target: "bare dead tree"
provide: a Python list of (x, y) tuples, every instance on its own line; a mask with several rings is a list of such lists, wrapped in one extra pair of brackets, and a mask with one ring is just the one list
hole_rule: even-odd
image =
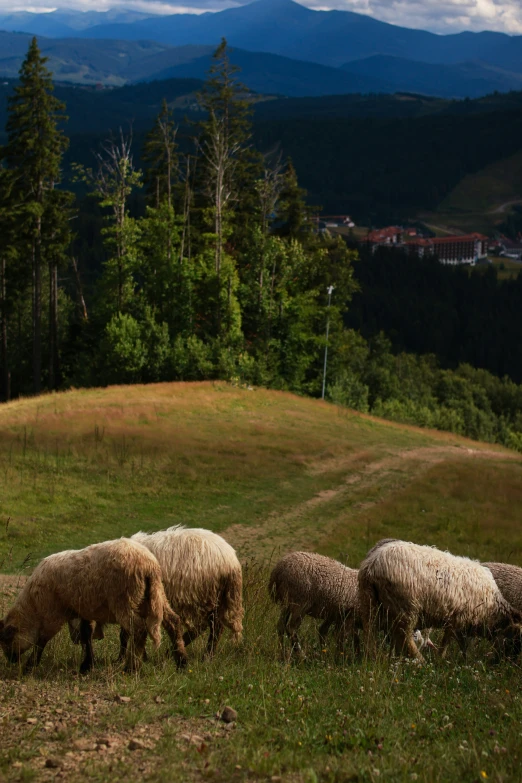
[(127, 200), (133, 189), (141, 184), (141, 171), (134, 169), (132, 150), (132, 128), (126, 136), (120, 126), (118, 138), (111, 137), (103, 143), (101, 151), (94, 153), (99, 167), (95, 170), (76, 167), (82, 179), (91, 185), (94, 195), (100, 199), (101, 205), (112, 209), (114, 222), (115, 258), (117, 273), (117, 308), (121, 311), (123, 303), (123, 291), (125, 275), (125, 259), (127, 252), (127, 236), (125, 227)]

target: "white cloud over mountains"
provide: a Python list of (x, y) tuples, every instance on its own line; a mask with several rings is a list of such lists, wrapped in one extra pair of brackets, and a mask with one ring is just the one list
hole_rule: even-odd
[[(299, 0), (301, 4), (316, 10), (329, 10), (333, 9), (354, 11), (400, 26), (430, 30), (441, 33), (459, 32), (463, 30), (493, 30), (514, 34), (522, 34), (522, 0)], [(201, 13), (207, 11), (217, 11), (245, 4), (243, 0), (163, 0), (67, 0), (67, 10), (102, 11), (119, 7), (143, 12), (164, 14), (173, 13)], [(46, 0), (0, 0), (0, 13), (11, 13), (15, 11), (49, 11), (56, 7)]]
[(420, 28), (442, 33), (459, 32), (463, 30), (494, 30), (512, 34), (522, 34), (522, 0), (302, 0), (302, 4), (315, 9), (330, 9), (349, 10), (369, 15), (377, 19), (405, 27)]

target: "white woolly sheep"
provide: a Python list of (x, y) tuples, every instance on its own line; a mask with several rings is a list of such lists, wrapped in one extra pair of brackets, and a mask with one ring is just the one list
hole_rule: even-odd
[(478, 635), (491, 637), (496, 633), (515, 638), (520, 635), (522, 616), (503, 597), (490, 572), (478, 562), (462, 557), (458, 557), (429, 546), (422, 546), (409, 542), (388, 539), (378, 543), (368, 554), (359, 569), (359, 602), (363, 626), (370, 650), (375, 650), (376, 617), (385, 618), (392, 631), (392, 641), (397, 653), (405, 652), (411, 656), (423, 660), (412, 636), (415, 627), (445, 628), (441, 652), (443, 656), (450, 641), (454, 635), (465, 653), (466, 636)]
[(286, 633), (290, 639), (293, 651), (297, 653), (301, 650), (297, 632), (305, 616), (323, 620), (319, 630), (321, 644), (325, 644), (325, 638), (331, 625), (335, 626), (338, 647), (342, 648), (344, 641), (351, 635), (358, 650), (358, 637), (356, 630), (359, 619), (357, 570), (347, 567), (335, 560), (319, 554), (298, 551), (289, 553), (280, 559), (272, 570), (269, 582), (269, 593), (274, 601), (282, 605), (281, 613), (277, 628), (281, 644)]
[(33, 651), (25, 668), (38, 665), (45, 646), (70, 619), (80, 619), (80, 639), (86, 651), (80, 670), (83, 674), (93, 666), (92, 636), (94, 623), (118, 623), (133, 639), (127, 658), (127, 670), (136, 669), (143, 652), (148, 632), (157, 648), (161, 639), (160, 629), (162, 622), (173, 643), (178, 664), (186, 662), (180, 619), (169, 606), (162, 583), (160, 566), (149, 550), (135, 541), (123, 538), (117, 540), (96, 544), (81, 550), (69, 550), (52, 555), (41, 561), (23, 587), (14, 604), (0, 624), (0, 645), (11, 662), (18, 662), (22, 654), (32, 647)]
[[(148, 548), (157, 559), (161, 567), (164, 586), (167, 598), (187, 629), (183, 637), (186, 647), (208, 627), (207, 655), (212, 656), (225, 626), (231, 630), (236, 640), (241, 639), (243, 614), (242, 595), (242, 569), (234, 549), (220, 536), (206, 529), (189, 528), (180, 525), (150, 534), (140, 532), (132, 536), (132, 540)], [(125, 631), (121, 637), (122, 645), (120, 655), (124, 652), (126, 645)]]

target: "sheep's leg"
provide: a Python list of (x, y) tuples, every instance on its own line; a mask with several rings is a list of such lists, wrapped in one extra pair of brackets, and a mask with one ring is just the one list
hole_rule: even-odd
[(452, 639), (456, 639), (464, 659), (466, 659), (469, 642), (469, 638), (465, 632), (459, 630), (455, 630), (451, 627), (447, 627), (445, 630), (440, 650), (440, 657), (445, 658), (447, 653), (448, 647)]
[(331, 618), (326, 618), (319, 628), (319, 638), (321, 646), (325, 646), (326, 642), (326, 638), (330, 627), (333, 621)]
[(130, 636), (128, 632), (125, 628), (121, 627), (119, 636), (120, 640), (120, 647), (117, 662), (121, 662), (125, 660), (127, 653), (127, 649), (128, 645), (129, 637)]
[(467, 656), (467, 652), (469, 644), (469, 638), (464, 632), (460, 631), (455, 631), (455, 637), (456, 639), (464, 659), (466, 662)]
[(92, 643), (94, 624), (82, 619), (80, 623), (80, 627), (79, 631), (80, 637), (80, 641), (84, 650), (84, 658), (80, 666), (80, 674), (85, 674), (93, 668), (94, 662), (94, 656)]
[(216, 612), (212, 612), (209, 616), (208, 620), (209, 630), (209, 635), (207, 645), (206, 655), (210, 658), (214, 655), (219, 639), (223, 631), (224, 626), (221, 620), (218, 616)]
[(186, 666), (187, 662), (181, 619), (172, 609), (165, 607), (162, 625), (166, 631), (171, 641), (174, 658), (178, 667)]
[(284, 637), (288, 632), (287, 628), (290, 617), (290, 611), (289, 607), (284, 607), (281, 611), (277, 626), (277, 630), (279, 639), (282, 646), (284, 642)]
[(302, 649), (299, 640), (298, 631), (302, 623), (303, 618), (301, 612), (302, 611), (300, 607), (295, 606), (290, 608), (290, 615), (287, 624), (287, 633), (289, 637), (291, 645), (291, 652), (297, 655), (301, 655)]
[(193, 628), (187, 630), (183, 635), (183, 641), (186, 648), (189, 645), (198, 638), (201, 634), (201, 630)]
[(357, 656), (360, 652), (359, 636), (355, 629), (355, 619), (352, 614), (348, 614), (345, 618), (339, 619), (336, 625), (336, 632), (337, 650), (338, 654), (344, 654), (347, 646), (352, 641), (354, 655)]
[(441, 645), (439, 652), (442, 659), (446, 658), (448, 647), (452, 639), (455, 635), (453, 629), (449, 627), (446, 627), (444, 633)]
[(37, 644), (33, 648), (32, 652), (26, 662), (24, 669), (27, 672), (39, 665), (42, 655), (48, 640), (39, 638)]

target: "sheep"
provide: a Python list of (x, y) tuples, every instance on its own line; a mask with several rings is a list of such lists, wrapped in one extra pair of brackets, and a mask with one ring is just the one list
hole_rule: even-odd
[(404, 651), (412, 657), (423, 660), (412, 635), (414, 627), (445, 628), (441, 651), (443, 658), (450, 640), (455, 636), (465, 654), (466, 636), (481, 635), (490, 637), (495, 633), (513, 637), (520, 636), (522, 614), (509, 605), (503, 597), (490, 572), (478, 562), (462, 557), (458, 557), (431, 547), (398, 540), (389, 539), (380, 542), (371, 549), (359, 570), (359, 602), (364, 632), (371, 652), (375, 650), (375, 627), (373, 620), (385, 616), (391, 625), (393, 646), (398, 653)]
[[(188, 528), (179, 525), (150, 534), (140, 531), (130, 538), (148, 548), (157, 559), (162, 569), (163, 582), (167, 598), (187, 629), (182, 637), (186, 647), (208, 627), (209, 633), (206, 651), (208, 658), (213, 655), (224, 627), (231, 629), (236, 641), (241, 640), (243, 611), (242, 598), (242, 569), (234, 549), (220, 536), (209, 530), (197, 528)], [(122, 629), (120, 657), (124, 655), (126, 647), (126, 630)]]
[(310, 616), (323, 621), (319, 629), (320, 642), (324, 645), (326, 636), (331, 625), (335, 625), (338, 648), (342, 648), (343, 642), (349, 635), (353, 635), (356, 651), (358, 647), (358, 636), (356, 632), (359, 623), (357, 570), (347, 567), (335, 560), (319, 554), (298, 551), (289, 553), (280, 559), (272, 570), (269, 581), (269, 593), (274, 601), (282, 605), (281, 612), (277, 628), (281, 645), (286, 633), (292, 644), (292, 651), (299, 654), (301, 650), (297, 633), (305, 616)]
[[(514, 565), (495, 562), (486, 562), (481, 565), (489, 570), (492, 574), (496, 584), (505, 600), (516, 610), (522, 611), (522, 568)], [(509, 652), (514, 657), (518, 656), (521, 650), (520, 640), (516, 640), (514, 646)]]
[(126, 670), (136, 670), (149, 633), (156, 647), (161, 641), (160, 628), (162, 622), (173, 643), (178, 664), (182, 664), (186, 661), (180, 619), (169, 606), (162, 583), (160, 566), (149, 550), (135, 541), (122, 538), (93, 545), (81, 550), (70, 550), (54, 554), (41, 561), (25, 584), (5, 618), (0, 621), (0, 644), (9, 662), (20, 662), (21, 655), (32, 647), (33, 651), (26, 664), (26, 670), (39, 664), (45, 646), (65, 623), (73, 619), (80, 619), (79, 634), (85, 653), (79, 672), (84, 673), (91, 669), (94, 662), (92, 646), (93, 624), (117, 623), (134, 637), (127, 656)]

